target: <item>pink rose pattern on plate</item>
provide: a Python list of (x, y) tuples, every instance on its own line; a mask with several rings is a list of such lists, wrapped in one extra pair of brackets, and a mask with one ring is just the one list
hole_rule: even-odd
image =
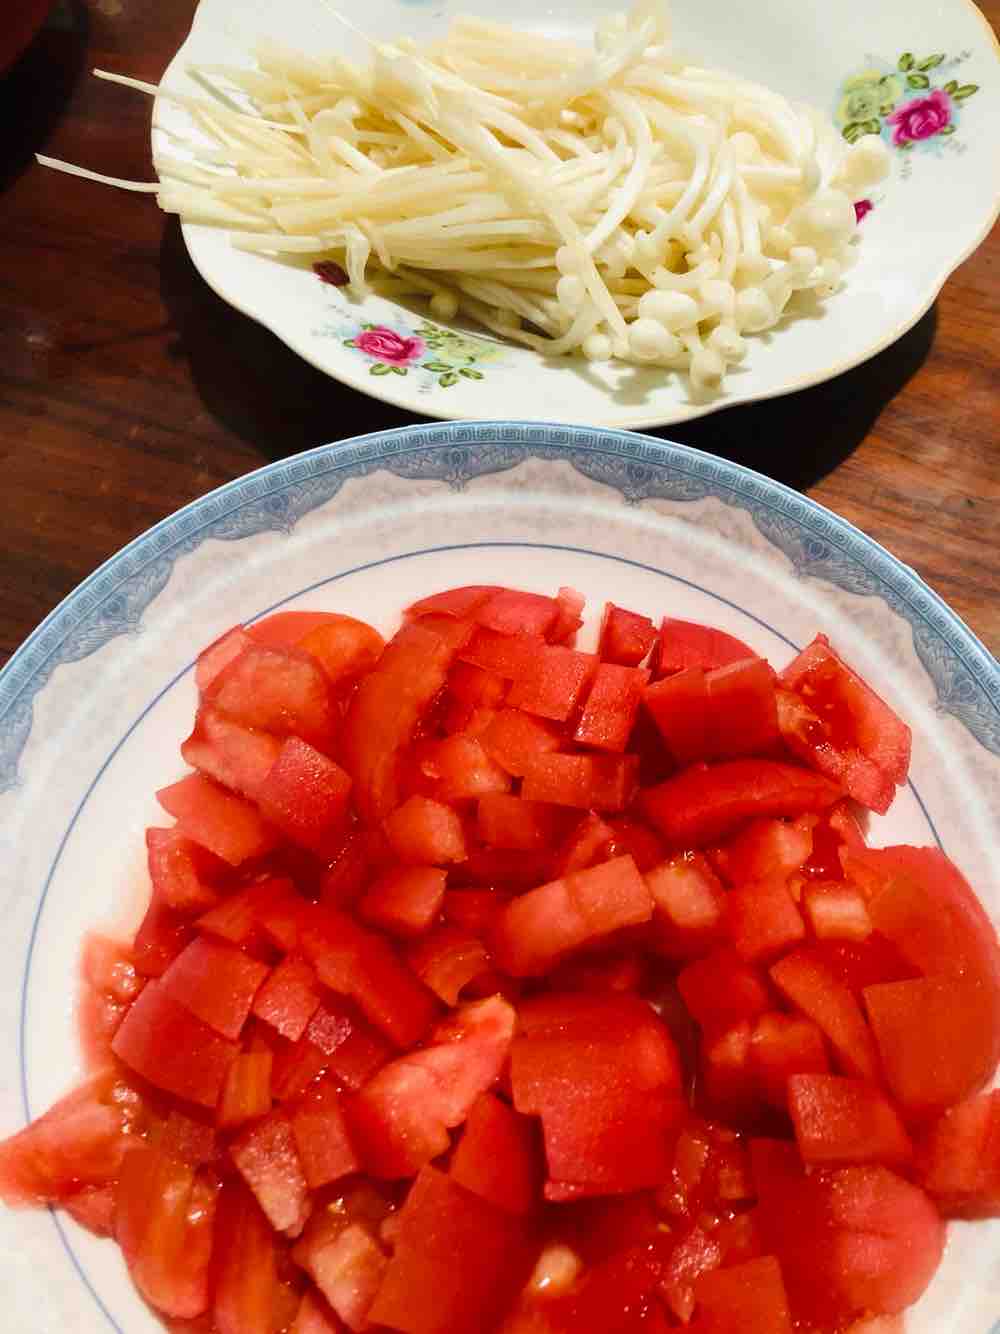
[[(870, 58), (867, 68), (843, 81), (836, 117), (843, 135), (851, 144), (867, 134), (881, 134), (897, 149), (908, 152), (916, 145), (929, 143), (937, 149), (953, 139), (958, 127), (958, 116), (963, 103), (979, 91), (979, 85), (953, 76), (956, 70), (968, 56), (968, 51), (950, 59), (942, 52), (921, 58), (905, 51), (891, 67)], [(855, 206), (859, 222), (872, 208), (871, 200), (862, 200)]]

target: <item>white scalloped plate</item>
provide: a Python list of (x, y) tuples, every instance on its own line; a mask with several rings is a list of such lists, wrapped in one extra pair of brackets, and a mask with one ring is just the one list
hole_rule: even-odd
[[(589, 633), (606, 597), (654, 616), (670, 613), (721, 625), (781, 665), (822, 629), (915, 729), (912, 780), (871, 832), (876, 842), (942, 843), (1000, 918), (1000, 666), (966, 628), (911, 571), (841, 520), (769, 479), (692, 450), (625, 433), (504, 422), (417, 427), (333, 445), (272, 465), (214, 492), (149, 531), (94, 574), (42, 624), (0, 674), (0, 903), (8, 962), (0, 984), (0, 1134), (10, 1133), (62, 1093), (80, 1068), (73, 1012), (77, 954), (82, 934), (94, 925), (133, 925), (147, 895), (142, 829), (160, 818), (152, 793), (181, 773), (177, 744), (189, 729), (194, 707), (193, 656), (228, 626), (288, 606), (340, 609), (390, 629), (403, 605), (429, 590), (464, 582), (503, 582), (541, 591), (574, 584), (590, 597)], [(4, 1329), (16, 1334), (152, 1334), (160, 1327), (132, 1290), (116, 1248), (55, 1215), (0, 1212), (0, 1285), (5, 1299)], [(911, 1321), (909, 1334), (987, 1334), (1000, 1309), (1000, 1224), (955, 1225), (944, 1265)]]
[[(833, 115), (854, 116), (877, 114), (865, 72), (888, 76), (905, 124), (878, 123), (888, 144), (899, 134), (926, 135), (892, 151), (892, 177), (873, 194), (873, 208), (861, 225), (860, 259), (846, 286), (823, 309), (754, 339), (746, 363), (729, 373), (723, 394), (707, 401), (692, 398), (682, 376), (653, 368), (590, 365), (581, 359), (551, 358), (486, 337), (426, 347), (426, 329), (441, 330), (408, 309), (371, 295), (359, 303), (302, 267), (236, 251), (223, 230), (187, 225), (183, 234), (193, 261), (209, 285), (230, 304), (261, 322), (318, 369), (376, 398), (431, 417), (480, 419), (507, 415), (514, 401), (522, 417), (634, 428), (679, 422), (736, 403), (787, 393), (838, 375), (893, 343), (926, 312), (951, 271), (984, 239), (996, 219), (1000, 194), (1000, 155), (996, 150), (996, 127), (1000, 122), (1000, 67), (996, 38), (982, 14), (967, 0), (841, 0), (837, 5), (804, 5), (794, 0), (747, 5), (725, 0), (673, 0), (677, 49), (755, 79)], [(203, 92), (185, 73), (188, 63), (249, 63), (247, 53), (258, 35), (274, 36), (301, 50), (327, 46), (361, 59), (364, 45), (336, 21), (324, 0), (201, 0), (190, 35), (164, 77), (167, 87)], [(469, 12), (587, 40), (596, 17), (614, 7), (595, 0), (564, 0), (540, 7), (524, 0), (332, 0), (333, 5), (373, 38), (426, 37), (442, 32), (453, 12)], [(155, 124), (182, 127), (185, 113), (160, 101)], [(475, 374), (442, 373), (441, 364), (452, 361)], [(367, 324), (379, 327), (381, 338), (356, 339)], [(917, 68), (941, 56), (925, 73)]]

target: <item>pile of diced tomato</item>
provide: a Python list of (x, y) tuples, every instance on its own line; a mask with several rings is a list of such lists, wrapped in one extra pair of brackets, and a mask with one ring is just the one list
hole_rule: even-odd
[(92, 1078), (0, 1148), (0, 1194), (9, 1204), (59, 1204), (93, 1232), (115, 1238), (141, 1296), (177, 1330), (193, 1334), (334, 1334), (655, 1334), (684, 1325), (694, 1334), (890, 1334), (936, 1273), (947, 1218), (1000, 1214), (1000, 1093), (986, 1093), (1000, 1056), (1000, 950), (989, 918), (956, 868), (937, 849), (866, 846), (866, 811), (884, 814), (909, 769), (910, 729), (820, 636), (780, 672), (723, 631), (606, 606), (596, 653), (576, 649), (584, 598), (474, 586), (442, 592), (412, 605), (391, 641), (346, 615), (288, 612), (228, 632), (197, 659), (198, 716), (180, 752), (192, 771), (157, 795), (172, 823), (146, 831), (152, 900), (131, 944), (91, 936), (84, 949), (83, 1023)]

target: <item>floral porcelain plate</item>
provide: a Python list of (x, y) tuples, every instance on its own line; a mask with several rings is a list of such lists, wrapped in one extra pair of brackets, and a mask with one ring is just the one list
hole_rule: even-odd
[[(12, 1132), (62, 1093), (80, 1069), (73, 1009), (79, 943), (88, 927), (134, 927), (147, 896), (142, 829), (160, 819), (152, 792), (181, 774), (177, 742), (188, 732), (195, 702), (194, 654), (232, 624), (290, 606), (342, 610), (389, 630), (404, 605), (430, 590), (466, 582), (507, 583), (542, 592), (570, 584), (589, 595), (584, 647), (592, 647), (605, 598), (655, 617), (668, 613), (720, 625), (781, 666), (820, 629), (914, 727), (912, 779), (869, 833), (876, 843), (940, 844), (971, 880), (996, 920), (1000, 918), (1000, 665), (916, 575), (855, 529), (805, 498), (755, 473), (684, 447), (622, 432), (514, 422), (431, 424), (338, 443), (276, 463), (214, 492), (149, 531), (96, 572), (37, 629), (0, 675), (0, 900), (7, 963), (0, 977), (0, 1135)], [(3, 1329), (15, 1334), (155, 1334), (161, 1328), (133, 1291), (117, 1250), (61, 1216), (0, 1211), (0, 1286), (4, 1294)], [(908, 1334), (1000, 1334), (1000, 1222), (953, 1225), (943, 1266), (907, 1326)]]
[[(435, 418), (481, 418), (507, 414), (514, 403), (523, 416), (634, 428), (682, 421), (724, 406), (786, 393), (832, 377), (892, 344), (926, 311), (949, 274), (984, 239), (997, 215), (1000, 175), (994, 128), (1000, 123), (1000, 58), (992, 30), (970, 0), (845, 0), (836, 5), (804, 5), (793, 0), (743, 6), (728, 0), (672, 0), (677, 49), (744, 75), (828, 112), (848, 140), (876, 131), (891, 148), (892, 175), (858, 210), (863, 216), (861, 259), (822, 314), (785, 321), (772, 335), (754, 338), (748, 359), (728, 375), (723, 392), (709, 401), (692, 398), (685, 377), (653, 368), (591, 364), (580, 358), (546, 358), (528, 349), (428, 322), (409, 309), (374, 296), (356, 302), (323, 271), (233, 250), (224, 231), (187, 224), (183, 230), (191, 257), (208, 283), (230, 304), (264, 324), (308, 361), (337, 379), (383, 400)], [(191, 33), (164, 77), (170, 89), (203, 92), (186, 74), (187, 64), (249, 63), (247, 52), (262, 34), (305, 50), (327, 45), (357, 59), (366, 55), (362, 40), (336, 20), (331, 8), (375, 38), (427, 38), (442, 32), (454, 13), (473, 12), (524, 27), (588, 39), (599, 16), (618, 6), (605, 0), (560, 0), (541, 6), (522, 0), (305, 0), (201, 0)], [(161, 101), (155, 110), (156, 134), (183, 123), (185, 113)]]

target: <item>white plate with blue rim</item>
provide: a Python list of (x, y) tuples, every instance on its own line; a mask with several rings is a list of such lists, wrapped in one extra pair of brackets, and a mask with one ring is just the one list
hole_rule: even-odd
[[(303, 265), (236, 251), (223, 229), (185, 224), (184, 237), (194, 263), (210, 286), (231, 305), (265, 325), (303, 358), (339, 381), (399, 407), (432, 417), (478, 419), (503, 416), (515, 400), (523, 417), (635, 429), (682, 421), (726, 406), (791, 392), (839, 374), (892, 344), (929, 308), (949, 274), (986, 237), (998, 214), (1000, 175), (994, 128), (1000, 121), (1000, 49), (988, 22), (969, 0), (842, 0), (836, 5), (803, 5), (796, 0), (772, 0), (766, 5), (733, 5), (730, 0), (672, 0), (675, 47), (699, 61), (743, 75), (829, 115), (844, 136), (878, 132), (889, 149), (891, 176), (860, 203), (859, 258), (842, 289), (824, 304), (787, 317), (771, 334), (753, 338), (747, 360), (728, 373), (721, 392), (709, 398), (692, 395), (685, 376), (662, 369), (554, 357), (430, 320), (425, 312), (371, 295), (359, 300)], [(589, 42), (596, 22), (616, 7), (605, 0), (557, 0), (543, 6), (521, 0), (335, 0), (201, 0), (191, 33), (164, 76), (165, 88), (204, 96), (205, 89), (187, 73), (189, 65), (249, 64), (255, 39), (270, 36), (300, 50), (328, 49), (358, 60), (368, 56), (362, 39), (335, 19), (332, 7), (375, 40), (439, 37), (455, 13), (469, 13)], [(154, 145), (176, 150), (164, 131), (186, 132), (186, 113), (161, 99), (155, 112)]]
[[(503, 583), (541, 592), (572, 584), (589, 597), (585, 647), (607, 598), (656, 618), (668, 613), (721, 626), (780, 666), (821, 630), (914, 728), (912, 776), (887, 815), (871, 822), (874, 843), (939, 844), (959, 864), (996, 920), (1000, 917), (1000, 665), (955, 615), (911, 570), (857, 530), (793, 491), (743, 468), (678, 445), (628, 433), (516, 422), (408, 427), (317, 449), (268, 466), (208, 495), (153, 528), (98, 570), (45, 620), (0, 674), (0, 895), (8, 962), (0, 978), (0, 1134), (10, 1134), (63, 1093), (81, 1070), (73, 1003), (80, 940), (93, 927), (134, 927), (146, 901), (143, 829), (159, 819), (153, 791), (181, 774), (178, 746), (194, 716), (194, 655), (231, 625), (294, 607), (340, 610), (389, 630), (406, 604), (432, 590), (468, 582)], [(160, 1326), (131, 1287), (117, 1249), (55, 1214), (0, 1211), (0, 1281), (5, 1301), (4, 1329), (35, 1334), (153, 1334)], [(1000, 1223), (953, 1224), (943, 1266), (908, 1323), (909, 1334), (989, 1334), (997, 1315)]]

